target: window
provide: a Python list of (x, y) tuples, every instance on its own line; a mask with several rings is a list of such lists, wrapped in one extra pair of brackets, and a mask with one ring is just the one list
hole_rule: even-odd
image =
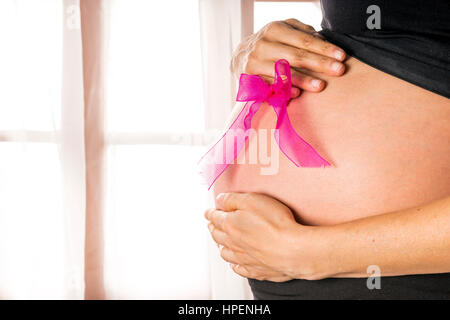
[[(239, 12), (251, 19), (252, 1), (221, 2), (218, 6), (211, 5), (213, 0), (183, 0), (161, 1), (137, 0), (106, 0), (99, 2), (110, 14), (105, 80), (106, 88), (105, 118), (90, 115), (84, 105), (82, 46), (83, 34), (80, 29), (79, 3), (93, 3), (86, 0), (1, 0), (0, 5), (0, 91), (0, 298), (15, 299), (83, 299), (83, 284), (91, 282), (84, 277), (86, 232), (92, 234), (85, 226), (88, 219), (86, 182), (89, 172), (85, 142), (90, 141), (84, 121), (91, 118), (105, 125), (105, 146), (106, 191), (103, 196), (100, 186), (90, 186), (99, 197), (105, 196), (104, 229), (104, 262), (104, 279), (106, 298), (125, 299), (191, 299), (212, 297), (211, 260), (207, 249), (209, 236), (203, 214), (209, 199), (206, 187), (199, 179), (197, 163), (211, 137), (205, 129), (207, 122), (221, 123), (227, 111), (205, 109), (201, 44), (216, 35), (214, 27), (215, 17), (224, 18), (220, 39), (210, 49), (208, 63), (227, 67), (214, 69), (225, 75), (229, 66), (219, 61), (228, 61), (229, 51), (251, 27), (251, 23), (233, 28), (234, 23), (240, 24)], [(256, 30), (269, 21), (289, 18), (296, 11), (300, 20), (316, 26), (321, 16), (315, 3), (257, 2), (253, 5)], [(226, 106), (234, 99), (227, 93), (234, 87), (231, 78), (225, 78), (211, 92), (224, 92), (218, 100), (227, 99)], [(208, 21), (214, 32), (200, 33), (200, 4), (205, 4), (203, 14), (209, 12)], [(235, 286), (220, 269), (221, 284)], [(217, 53), (228, 51), (216, 60)]]
[[(143, 0), (116, 0), (111, 17), (111, 29), (106, 122), (108, 142), (107, 154), (108, 180), (106, 223), (106, 263), (105, 268), (107, 291), (112, 298), (204, 298), (209, 296), (208, 265), (206, 250), (206, 228), (202, 213), (206, 205), (205, 186), (201, 185), (197, 172), (196, 163), (204, 151), (203, 145), (192, 145), (192, 135), (204, 133), (204, 108), (202, 98), (202, 73), (198, 0), (160, 1), (156, 7), (155, 2)], [(300, 19), (317, 26), (320, 22), (320, 10), (314, 3), (283, 3), (255, 2), (255, 28), (258, 29), (269, 21), (288, 18), (294, 12), (304, 13), (308, 19)]]
[(201, 134), (204, 130), (199, 12), (198, 0), (159, 1), (137, 0), (116, 0), (111, 15), (110, 50), (106, 119), (108, 143), (107, 155), (108, 181), (106, 224), (105, 270), (107, 290), (113, 298), (205, 298), (209, 295), (206, 247), (207, 232), (203, 215), (206, 204), (205, 186), (200, 183), (196, 165), (204, 150), (202, 146), (191, 145), (190, 138), (194, 134)]
[(61, 198), (62, 180), (57, 139), (60, 126), (61, 102), (61, 75), (62, 29), (63, 13), (61, 1), (5, 0), (0, 2), (0, 38), (3, 46), (0, 52), (0, 239), (0, 297), (29, 299), (38, 298), (64, 298), (64, 240), (62, 206)]
[(291, 18), (295, 18), (306, 24), (313, 26), (317, 30), (321, 29), (320, 25), (322, 18), (322, 14), (320, 8), (320, 1), (280, 2), (260, 1), (256, 0), (254, 6), (254, 31), (261, 29), (266, 24), (272, 21), (283, 20)]

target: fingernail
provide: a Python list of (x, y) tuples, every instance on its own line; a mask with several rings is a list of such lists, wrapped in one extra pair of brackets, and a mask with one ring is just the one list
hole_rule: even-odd
[(317, 79), (313, 79), (312, 81), (311, 79), (311, 85), (315, 88), (320, 88), (322, 83), (322, 81)]
[(210, 222), (208, 225), (208, 229), (211, 233), (214, 227)]
[(343, 65), (341, 63), (337, 62), (333, 62), (331, 68), (331, 69), (337, 73), (340, 72), (343, 67)]
[(339, 50), (335, 50), (333, 55), (336, 59), (340, 60), (344, 59), (345, 55), (345, 53), (343, 51)]

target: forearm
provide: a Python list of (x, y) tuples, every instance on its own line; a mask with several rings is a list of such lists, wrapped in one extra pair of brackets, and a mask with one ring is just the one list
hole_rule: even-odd
[(322, 262), (316, 265), (318, 277), (363, 277), (368, 276), (367, 271), (368, 266), (375, 265), (379, 267), (382, 276), (437, 273), (450, 272), (450, 197), (419, 207), (370, 217), (330, 227), (317, 227), (316, 231), (312, 232), (317, 237), (315, 247), (324, 253), (320, 255)]

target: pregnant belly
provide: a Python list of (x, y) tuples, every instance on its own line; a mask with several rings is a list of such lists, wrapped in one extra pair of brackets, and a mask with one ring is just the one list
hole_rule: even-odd
[[(276, 117), (270, 106), (263, 104), (251, 124), (260, 134), (251, 138), (245, 149), (238, 157), (238, 164), (232, 164), (216, 182), (213, 192), (255, 192), (267, 194), (281, 201), (291, 208), (299, 222), (310, 225), (323, 225), (339, 223), (363, 217), (419, 205), (450, 194), (450, 100), (425, 90), (372, 68), (355, 59), (349, 59), (347, 74), (339, 78), (327, 78), (328, 85), (324, 92), (317, 94), (305, 92), (289, 104), (288, 113), (296, 131), (333, 165), (326, 168), (298, 168), (280, 152), (269, 130), (275, 127)], [(259, 156), (256, 163), (249, 154), (258, 148), (265, 157)]]

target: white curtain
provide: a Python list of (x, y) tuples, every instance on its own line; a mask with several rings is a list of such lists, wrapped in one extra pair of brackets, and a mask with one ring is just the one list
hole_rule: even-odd
[(1, 0), (0, 5), (0, 38), (2, 45), (0, 52), (0, 120), (0, 299), (83, 299), (84, 231), (84, 197), (83, 94), (80, 26), (80, 18), (77, 0)]
[[(80, 11), (80, 0), (1, 0), (0, 5), (0, 87), (2, 91), (0, 95), (0, 299), (82, 299), (86, 297), (114, 299), (250, 299), (251, 295), (246, 281), (233, 273), (222, 260), (208, 233), (203, 213), (213, 202), (197, 173), (197, 161), (204, 151), (209, 130), (222, 129), (233, 105), (236, 84), (229, 71), (231, 53), (242, 37), (253, 31), (253, 0), (183, 0), (163, 1), (133, 0), (98, 0), (101, 16), (107, 15), (109, 42), (106, 52), (105, 71), (100, 76), (105, 82), (105, 114), (96, 114), (96, 120), (105, 124), (104, 159), (91, 159), (87, 154), (90, 131), (88, 124), (96, 104), (85, 106), (86, 92), (89, 100), (101, 90), (94, 83), (86, 89), (86, 66), (97, 58), (82, 31), (83, 21), (88, 24), (94, 17)], [(105, 161), (105, 181), (98, 181), (99, 190), (92, 184), (87, 188), (86, 181), (96, 182), (88, 174), (95, 161)], [(105, 207), (86, 209), (93, 197), (101, 197)], [(94, 216), (95, 226), (86, 219), (88, 211), (99, 216)], [(92, 275), (102, 277), (101, 281), (92, 280)], [(84, 28), (85, 35), (95, 25)], [(97, 238), (96, 230), (101, 230), (101, 240)]]
[[(235, 103), (237, 88), (237, 82), (230, 72), (230, 64), (233, 51), (241, 41), (245, 37), (253, 32), (253, 0), (217, 0), (213, 1), (205, 0), (200, 0), (200, 10), (202, 45), (203, 71), (205, 106), (205, 126), (207, 130), (216, 131), (223, 130), (225, 124)], [(228, 264), (223, 261), (218, 254), (218, 250), (213, 241), (208, 241), (208, 251), (211, 280), (211, 299), (251, 299), (252, 295), (246, 280), (234, 274)], [(212, 198), (208, 205), (213, 205)]]
[(229, 71), (232, 50), (244, 35), (241, 10), (250, 10), (252, 1), (213, 1), (183, 0), (156, 2), (141, 0), (115, 0), (112, 8), (109, 52), (106, 124), (107, 128), (107, 194), (105, 218), (105, 281), (107, 298), (140, 298), (241, 299), (250, 298), (247, 282), (233, 273), (222, 260), (207, 231), (203, 211), (213, 204), (204, 184), (200, 184), (196, 163), (205, 150), (205, 140), (209, 130), (222, 128), (232, 107), (235, 87)]
[(82, 299), (84, 295), (84, 262), (85, 228), (86, 187), (85, 174), (86, 170), (85, 159), (84, 130), (84, 105), (83, 70), (79, 0), (64, 0), (63, 4), (64, 16), (63, 35), (62, 91), (61, 108), (61, 125), (59, 145), (62, 178), (64, 229), (66, 246), (65, 255), (65, 267), (68, 279), (68, 284), (66, 288), (66, 298), (75, 299)]

